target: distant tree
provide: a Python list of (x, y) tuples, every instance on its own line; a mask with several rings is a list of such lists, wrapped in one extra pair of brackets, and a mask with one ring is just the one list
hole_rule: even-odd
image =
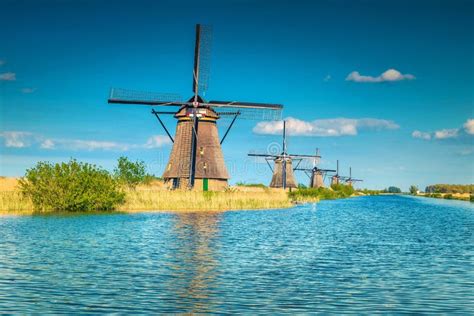
[(410, 194), (415, 195), (418, 193), (418, 187), (414, 185), (411, 185), (409, 188), (409, 190)]
[(393, 186), (391, 186), (387, 189), (388, 193), (401, 193), (401, 189), (397, 187)]
[(304, 188), (302, 189), (307, 188), (307, 186), (301, 183), (299, 183), (298, 186), (298, 188)]
[(143, 161), (139, 161), (133, 162), (126, 157), (123, 156), (118, 159), (118, 165), (114, 170), (114, 174), (117, 180), (121, 183), (126, 185), (132, 189), (136, 187), (139, 183), (147, 182), (145, 181), (152, 179), (153, 177), (147, 174), (145, 164)]
[(436, 184), (434, 185), (430, 185), (425, 188), (425, 192), (428, 193), (473, 193), (474, 191), (474, 186), (473, 184), (467, 185), (445, 184)]

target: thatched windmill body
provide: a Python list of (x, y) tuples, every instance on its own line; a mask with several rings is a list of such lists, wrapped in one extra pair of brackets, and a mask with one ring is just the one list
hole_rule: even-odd
[[(256, 157), (263, 157), (272, 171), (273, 174), (271, 182), (269, 186), (273, 188), (297, 188), (297, 183), (294, 174), (293, 161), (299, 161), (295, 168), (296, 169), (302, 160), (308, 158), (317, 158), (320, 156), (314, 155), (310, 155), (288, 154), (287, 150), (286, 133), (286, 123), (287, 122), (283, 121), (283, 129), (282, 152), (279, 154), (256, 154), (250, 153), (249, 156)], [(269, 162), (273, 160), (274, 163), (273, 168)]]
[[(272, 120), (281, 118), (282, 105), (278, 104), (255, 103), (231, 101), (206, 101), (199, 93), (207, 89), (209, 74), (211, 31), (210, 27), (197, 24), (196, 33), (192, 90), (194, 95), (185, 102), (178, 95), (172, 94), (148, 93), (122, 89), (111, 89), (108, 103), (131, 104), (177, 108), (177, 110), (167, 111), (152, 111), (167, 134), (173, 144), (169, 161), (163, 174), (164, 180), (173, 188), (200, 188), (204, 190), (213, 189), (221, 189), (227, 186), (229, 175), (225, 165), (221, 145), (232, 127), (237, 117)], [(161, 114), (172, 115), (177, 119), (176, 133), (173, 138), (160, 117)], [(218, 136), (217, 121), (223, 116), (229, 116), (233, 118), (221, 140)]]

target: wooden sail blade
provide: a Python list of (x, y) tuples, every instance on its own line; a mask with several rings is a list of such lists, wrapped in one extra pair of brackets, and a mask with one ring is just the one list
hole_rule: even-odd
[(155, 106), (155, 105), (168, 106), (180, 106), (186, 103), (180, 100), (182, 100), (181, 96), (177, 94), (163, 93), (159, 93), (147, 92), (125, 89), (116, 88), (112, 88), (109, 96), (108, 103), (127, 104), (135, 104)]
[(294, 154), (290, 154), (287, 156), (293, 157), (308, 158), (321, 158), (321, 156), (313, 155), (304, 155)]
[(283, 105), (279, 104), (259, 103), (248, 102), (228, 101), (217, 101), (213, 100), (208, 102), (210, 106), (217, 107), (239, 108), (249, 108), (264, 109), (277, 110), (281, 110), (283, 109)]
[(273, 158), (277, 158), (281, 157), (281, 155), (277, 155), (265, 154), (255, 154), (249, 153), (248, 156), (257, 157), (262, 157)]
[(193, 92), (196, 98), (199, 93), (206, 91), (208, 87), (210, 68), (211, 53), (212, 35), (212, 27), (208, 25), (197, 24), (196, 27), (195, 52), (194, 60), (193, 77)]
[(238, 110), (240, 112), (239, 119), (258, 120), (281, 120), (283, 106), (279, 104), (254, 103), (246, 102), (218, 101), (211, 101), (203, 105), (212, 106), (217, 113), (230, 112)]

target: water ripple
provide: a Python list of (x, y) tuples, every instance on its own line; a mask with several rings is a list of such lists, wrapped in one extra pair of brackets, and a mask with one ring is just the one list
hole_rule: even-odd
[(469, 203), (386, 196), (322, 202), (315, 206), (306, 206), (285, 210), (195, 214), (152, 213), (111, 215), (9, 217), (0, 217), (0, 313), (99, 313), (104, 312), (136, 313), (237, 313), (246, 312), (269, 313), (306, 313), (311, 312), (334, 313), (471, 313), (474, 309), (474, 209)]

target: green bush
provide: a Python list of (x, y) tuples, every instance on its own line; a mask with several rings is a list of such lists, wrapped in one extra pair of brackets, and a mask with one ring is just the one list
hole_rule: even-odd
[(322, 188), (324, 187), (316, 188), (299, 188), (288, 193), (290, 198), (295, 201), (307, 201), (320, 199), (321, 200), (325, 200), (342, 198), (346, 198), (351, 196), (354, 192), (353, 187), (348, 185), (338, 184), (339, 185), (334, 185), (330, 188)]
[(20, 180), (20, 187), (22, 192), (26, 197), (30, 198), (34, 206), (37, 211), (57, 210), (58, 211), (79, 211), (112, 210), (118, 205), (124, 202), (125, 194), (120, 191), (118, 183), (109, 172), (91, 164), (78, 162), (73, 159), (66, 163), (58, 163), (54, 164), (47, 162), (40, 162), (34, 167), (26, 171), (25, 177)]
[(364, 194), (367, 195), (379, 195), (379, 194), (384, 192), (380, 190), (379, 190), (360, 189), (356, 191)]
[(417, 195), (418, 191), (418, 187), (414, 185), (411, 185), (409, 188), (409, 190), (410, 194), (415, 195)]
[(453, 199), (453, 195), (451, 194), (445, 194), (444, 197), (444, 199)]
[(401, 193), (401, 189), (397, 187), (393, 186), (390, 186), (387, 190), (388, 193), (392, 193), (396, 194)]
[(425, 188), (425, 192), (428, 193), (473, 193), (474, 191), (474, 184), (460, 185), (462, 184), (437, 184), (433, 185), (430, 185)]
[(120, 183), (125, 185), (132, 189), (136, 187), (140, 183), (146, 183), (151, 181), (154, 177), (146, 173), (146, 169), (144, 161), (140, 161), (132, 162), (126, 157), (121, 156), (118, 160), (118, 165), (114, 170), (114, 174), (117, 179)]
[(267, 188), (267, 186), (263, 184), (259, 183), (248, 183), (242, 182), (238, 182), (237, 181), (236, 186), (248, 187), (263, 188)]

